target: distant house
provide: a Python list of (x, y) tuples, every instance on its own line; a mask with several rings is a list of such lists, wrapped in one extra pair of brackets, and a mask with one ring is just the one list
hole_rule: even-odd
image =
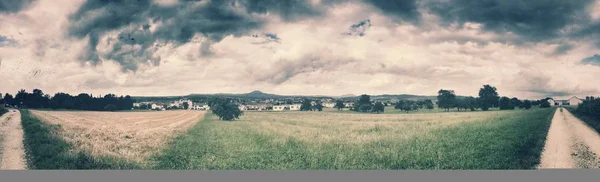
[(277, 105), (273, 106), (273, 111), (282, 111), (287, 110), (296, 111), (300, 110), (300, 106), (302, 105), (298, 104), (292, 104), (290, 105)]
[(293, 105), (289, 105), (290, 110), (295, 111), (300, 110), (300, 106), (302, 105), (299, 104), (291, 104)]
[(354, 102), (344, 102), (344, 106), (347, 108), (351, 108), (354, 107)]
[(324, 102), (323, 105), (325, 108), (334, 108), (335, 107), (335, 103), (333, 102)]
[(547, 102), (551, 105), (556, 105), (556, 102), (552, 99), (547, 99)]
[(552, 99), (548, 99), (548, 102), (552, 105), (558, 106), (567, 105), (573, 105), (575, 106), (580, 104), (584, 101), (583, 100), (575, 96), (574, 96), (567, 99), (558, 99), (556, 100)]
[(239, 110), (243, 111), (247, 110), (247, 109), (246, 105), (245, 105), (239, 104), (241, 105), (238, 105)]
[(575, 96), (571, 97), (568, 101), (570, 106), (571, 105), (578, 105), (582, 103), (583, 101), (583, 100)]

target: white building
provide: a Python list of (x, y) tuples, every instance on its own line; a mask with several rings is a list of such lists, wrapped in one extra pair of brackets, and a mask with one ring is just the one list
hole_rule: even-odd
[(276, 111), (283, 111), (285, 110), (296, 111), (300, 110), (301, 105), (299, 104), (292, 104), (290, 105), (277, 105), (273, 106), (273, 110)]
[(323, 105), (325, 108), (334, 108), (335, 107), (335, 103), (333, 102), (324, 102)]
[(569, 105), (573, 105), (575, 106), (580, 104), (584, 101), (583, 100), (575, 96), (572, 97), (568, 100), (569, 104)]
[(165, 110), (165, 108), (161, 105), (159, 105), (155, 103), (154, 102), (151, 106), (151, 109), (154, 110)]

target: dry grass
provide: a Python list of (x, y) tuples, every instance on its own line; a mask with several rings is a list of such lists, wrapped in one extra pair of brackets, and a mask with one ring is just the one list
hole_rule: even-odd
[(230, 125), (243, 128), (249, 128), (259, 133), (278, 136), (283, 143), (287, 138), (295, 138), (305, 142), (337, 142), (351, 144), (366, 143), (379, 140), (394, 140), (411, 138), (417, 135), (422, 135), (433, 129), (450, 126), (463, 122), (479, 120), (486, 120), (489, 118), (507, 114), (507, 112), (488, 112), (418, 113), (401, 115), (397, 114), (351, 114), (345, 113), (311, 112), (246, 112), (243, 118)]
[(154, 112), (76, 112), (54, 111), (30, 111), (34, 116), (50, 124), (57, 124), (61, 126), (59, 134), (63, 137), (65, 141), (74, 145), (73, 149), (89, 152), (94, 156), (108, 156), (122, 158), (144, 164), (149, 157), (159, 151), (162, 146), (175, 136), (177, 132), (185, 132), (203, 118), (205, 112), (197, 111), (176, 111)]

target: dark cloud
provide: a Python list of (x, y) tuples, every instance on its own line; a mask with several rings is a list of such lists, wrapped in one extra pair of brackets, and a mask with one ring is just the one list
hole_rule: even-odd
[(359, 23), (351, 25), (349, 29), (349, 31), (342, 33), (342, 35), (347, 36), (362, 36), (366, 35), (365, 33), (372, 25), (370, 20), (368, 19), (366, 20), (360, 21)]
[(467, 22), (481, 23), (485, 30), (501, 33), (511, 32), (524, 38), (529, 41), (543, 41), (567, 35), (562, 30), (572, 25), (584, 23), (589, 21), (589, 17), (584, 9), (594, 1), (592, 0), (573, 0), (569, 1), (559, 0), (535, 1), (507, 0), (482, 0), (478, 1), (464, 0), (430, 0), (424, 3), (429, 11), (437, 15), (448, 25), (454, 23), (461, 25)]
[(15, 13), (20, 11), (23, 9), (24, 9), (30, 4), (36, 0), (1, 0), (0, 3), (0, 14), (3, 13)]
[(364, 2), (373, 6), (380, 10), (385, 14), (391, 16), (400, 21), (408, 22), (413, 23), (417, 23), (420, 21), (421, 15), (418, 10), (417, 0), (364, 0)]
[(574, 48), (574, 46), (570, 44), (562, 44), (560, 45), (555, 49), (554, 54), (557, 55), (562, 55), (568, 52)]
[[(166, 6), (154, 4), (150, 1), (140, 0), (124, 0), (120, 1), (88, 1), (82, 5), (78, 11), (71, 16), (71, 25), (69, 29), (69, 35), (80, 38), (89, 37), (88, 48), (81, 58), (96, 64), (101, 57), (119, 62), (125, 70), (136, 70), (137, 64), (151, 62), (156, 64), (160, 63), (160, 58), (152, 56), (153, 50), (158, 44), (171, 43), (178, 45), (189, 43), (196, 33), (208, 38), (202, 42), (200, 52), (204, 55), (211, 55), (211, 44), (220, 41), (228, 35), (241, 36), (252, 30), (262, 27), (266, 20), (263, 15), (278, 16), (287, 21), (295, 21), (308, 17), (319, 16), (323, 10), (312, 6), (307, 0), (236, 0), (208, 1), (180, 0), (178, 4)], [(134, 30), (128, 30), (121, 32), (110, 53), (106, 55), (99, 55), (96, 48), (99, 44), (99, 38), (109, 31), (119, 30), (132, 26)], [(155, 30), (151, 32), (150, 22), (161, 24)], [(268, 34), (269, 39), (277, 38), (275, 34)]]
[(11, 38), (1, 35), (0, 36), (0, 47), (11, 46), (15, 46), (17, 43), (17, 41)]
[(581, 60), (582, 65), (583, 64), (587, 64), (596, 66), (600, 66), (600, 55), (596, 54), (595, 55)]

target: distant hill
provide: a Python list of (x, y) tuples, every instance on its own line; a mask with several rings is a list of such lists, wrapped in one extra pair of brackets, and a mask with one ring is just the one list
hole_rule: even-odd
[[(347, 100), (356, 100), (360, 96), (350, 94), (339, 96), (325, 96), (293, 95), (282, 95), (265, 93), (258, 90), (247, 93), (240, 93), (236, 94), (228, 93), (202, 94), (191, 94), (184, 96), (175, 96), (153, 97), (132, 97), (138, 101), (159, 100), (175, 100), (183, 98), (211, 97), (228, 97), (232, 98), (255, 99), (275, 99), (298, 98), (306, 97), (313, 98), (327, 98)], [(371, 95), (371, 100), (437, 100), (437, 96), (426, 96), (406, 94), (400, 94), (396, 95), (392, 94), (385, 94), (381, 95)]]
[[(389, 94), (385, 94), (383, 95), (372, 95), (370, 96), (372, 100), (437, 100), (437, 96), (427, 96), (415, 95), (405, 94), (393, 95)], [(349, 100), (354, 100), (358, 99), (359, 96), (352, 96), (350, 97), (343, 97), (340, 99)]]

